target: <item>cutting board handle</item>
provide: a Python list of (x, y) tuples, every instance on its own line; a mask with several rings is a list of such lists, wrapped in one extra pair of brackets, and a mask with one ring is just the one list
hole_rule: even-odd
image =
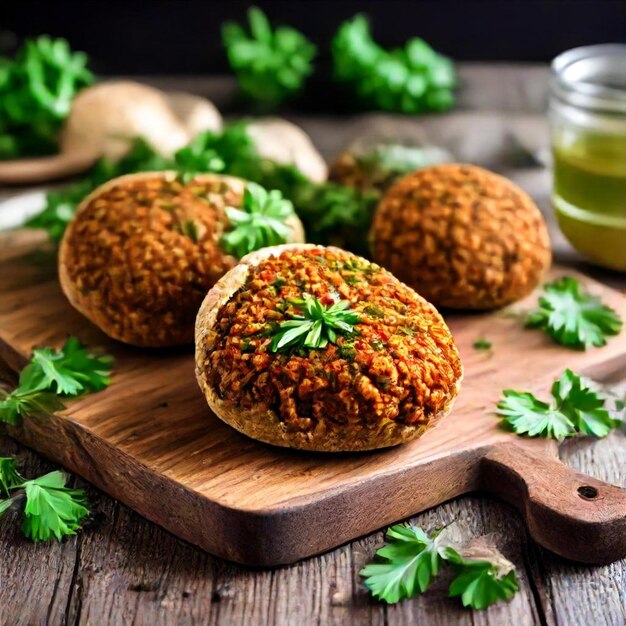
[(537, 454), (513, 444), (493, 446), (482, 460), (481, 473), (481, 488), (492, 493), (516, 506), (525, 517), (531, 535), (539, 544), (566, 558), (586, 563), (605, 564), (626, 557), (626, 493), (620, 488), (575, 471), (558, 460)]

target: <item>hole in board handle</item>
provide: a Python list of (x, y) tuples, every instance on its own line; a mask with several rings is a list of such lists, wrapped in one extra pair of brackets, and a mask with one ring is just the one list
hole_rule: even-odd
[(577, 491), (580, 497), (586, 500), (590, 500), (595, 499), (598, 495), (598, 491), (595, 487), (587, 485), (583, 485), (578, 487)]

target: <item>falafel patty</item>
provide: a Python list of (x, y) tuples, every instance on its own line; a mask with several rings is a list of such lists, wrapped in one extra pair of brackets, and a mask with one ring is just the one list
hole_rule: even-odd
[(167, 346), (193, 342), (193, 322), (199, 306), (208, 290), (237, 260), (223, 251), (217, 244), (227, 222), (224, 206), (241, 204), (244, 182), (234, 178), (206, 175), (185, 183), (173, 174), (154, 173), (123, 176), (108, 182), (84, 200), (64, 236), (59, 255), (59, 268), (62, 287), (73, 306), (111, 337), (137, 346)]
[(510, 180), (477, 166), (461, 164), (445, 164), (422, 169), (406, 176), (394, 184), (383, 197), (375, 213), (370, 234), (373, 258), (436, 305), (464, 309), (491, 309), (501, 307), (527, 296), (538, 284), (551, 263), (551, 249), (547, 226), (541, 213), (531, 198)]
[[(196, 328), (196, 353), (197, 377), (212, 409), (219, 417), (247, 435), (272, 444), (312, 450), (365, 450), (395, 445), (418, 437), (450, 410), (462, 377), (461, 362), (450, 331), (434, 307), (380, 266), (338, 248), (296, 244), (267, 248), (248, 255), (211, 290), (199, 313)], [(271, 350), (272, 337), (281, 323), (293, 318), (295, 311), (291, 303), (307, 294), (326, 306), (345, 300), (360, 319), (351, 335), (338, 337), (320, 349), (299, 347), (282, 353)]]

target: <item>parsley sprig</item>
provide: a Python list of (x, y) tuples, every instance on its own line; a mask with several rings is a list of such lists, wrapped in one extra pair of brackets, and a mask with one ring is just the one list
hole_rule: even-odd
[(221, 246), (228, 253), (240, 258), (251, 252), (264, 247), (276, 245), (287, 242), (291, 235), (291, 230), (286, 221), (296, 216), (291, 202), (283, 197), (281, 192), (277, 190), (268, 191), (256, 183), (248, 183), (245, 188), (241, 208), (226, 207), (225, 211), (231, 227), (221, 238)]
[(314, 349), (322, 349), (330, 343), (336, 343), (339, 336), (349, 336), (356, 332), (354, 327), (360, 320), (360, 315), (349, 308), (351, 304), (346, 300), (339, 300), (330, 305), (325, 305), (312, 295), (305, 293), (302, 298), (293, 298), (288, 301), (299, 313), (292, 315), (293, 319), (281, 323), (274, 332), (270, 346), (272, 352), (286, 352), (299, 347)]
[(84, 53), (71, 51), (66, 40), (43, 36), (27, 40), (12, 60), (0, 57), (0, 159), (5, 159), (54, 153), (57, 149), (57, 137), (63, 121), (69, 113), (72, 101), (78, 91), (93, 82), (93, 76), (87, 68), (87, 58)]
[(70, 337), (59, 351), (48, 348), (35, 349), (28, 365), (21, 371), (17, 388), (8, 394), (0, 389), (0, 421), (13, 425), (19, 424), (21, 418), (27, 415), (44, 415), (64, 408), (63, 399), (75, 397), (91, 391), (98, 391), (108, 386), (112, 362), (110, 357), (97, 355), (87, 352), (78, 339)]
[(477, 548), (478, 540), (459, 550), (448, 538), (446, 529), (435, 531), (429, 535), (419, 527), (399, 524), (392, 527), (386, 533), (387, 544), (376, 552), (376, 560), (361, 570), (360, 574), (373, 596), (390, 604), (426, 591), (445, 563), (454, 568), (457, 574), (448, 591), (451, 597), (460, 596), (464, 605), (481, 610), (500, 600), (509, 600), (519, 588), (513, 565), (496, 550), (485, 542)]
[(519, 585), (514, 565), (490, 545), (486, 538), (477, 538), (456, 553), (450, 552), (450, 560), (456, 567), (456, 577), (449, 586), (449, 597), (460, 597), (463, 605), (478, 610), (482, 610), (499, 601), (511, 599), (519, 589)]
[(504, 423), (517, 434), (532, 437), (540, 436), (559, 440), (579, 434), (595, 436), (601, 438), (620, 425), (621, 421), (612, 417), (605, 405), (606, 400), (598, 393), (592, 390), (580, 376), (567, 369), (559, 379), (554, 382), (551, 391), (552, 401), (548, 403), (540, 400), (528, 392), (520, 392), (509, 389), (503, 391), (503, 399), (497, 404), (497, 414), (504, 418)]
[(273, 30), (266, 15), (258, 7), (251, 7), (248, 12), (250, 33), (238, 24), (230, 22), (225, 24), (222, 29), (222, 37), (230, 64), (237, 77), (242, 94), (263, 107), (269, 108), (279, 104), (301, 89), (307, 76), (313, 72), (312, 61), (316, 54), (316, 47), (300, 32), (290, 27), (280, 26)]
[(6, 496), (0, 502), (0, 517), (12, 507), (22, 502), (22, 495), (25, 500), (23, 515), (22, 531), (26, 537), (34, 541), (48, 541), (55, 538), (59, 540), (68, 535), (74, 535), (89, 512), (85, 490), (66, 488), (66, 475), (56, 471), (34, 479), (25, 479), (17, 470), (14, 458), (0, 458), (0, 496)]
[(538, 308), (529, 315), (526, 321), (528, 327), (542, 329), (558, 343), (571, 348), (584, 350), (593, 346), (605, 346), (607, 337), (619, 334), (623, 323), (615, 311), (602, 303), (599, 297), (589, 294), (576, 279), (569, 277), (562, 277), (544, 286)]
[(453, 90), (456, 83), (455, 71), (451, 61), (433, 50), (426, 42), (419, 38), (411, 38), (403, 48), (389, 51), (384, 49), (373, 40), (367, 18), (363, 15), (356, 15), (353, 19), (345, 22), (341, 25), (332, 42), (334, 78), (351, 88), (364, 106), (385, 110), (412, 113), (447, 110), (454, 104)]

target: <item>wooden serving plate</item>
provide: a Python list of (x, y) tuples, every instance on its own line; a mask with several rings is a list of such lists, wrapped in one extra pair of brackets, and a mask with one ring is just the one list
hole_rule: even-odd
[(0, 184), (28, 184), (46, 182), (66, 177), (83, 172), (96, 162), (97, 156), (89, 152), (67, 152), (41, 157), (37, 157), (9, 160), (0, 160)]
[[(378, 452), (345, 454), (316, 454), (273, 448), (244, 437), (211, 414), (195, 381), (192, 350), (156, 351), (129, 348), (106, 338), (68, 305), (57, 284), (53, 258), (32, 253), (0, 263), (0, 356), (15, 370), (22, 368), (33, 346), (58, 345), (71, 333), (90, 346), (100, 346), (116, 357), (115, 375), (109, 389), (71, 402), (64, 413), (43, 418), (26, 418), (20, 427), (7, 429), (12, 436), (70, 469), (171, 532), (219, 556), (245, 564), (267, 566), (292, 562), (331, 548), (467, 492), (481, 490), (498, 495), (518, 507), (526, 519), (532, 536), (542, 545), (567, 558), (592, 563), (610, 562), (626, 555), (626, 494), (619, 488), (570, 470), (558, 460), (555, 442), (520, 438), (501, 430), (494, 409), (503, 388), (512, 387), (546, 395), (553, 380), (567, 367), (601, 380), (626, 368), (626, 344), (623, 332), (604, 348), (574, 353), (551, 343), (542, 332), (522, 330), (520, 320), (502, 313), (448, 317), (465, 365), (465, 380), (454, 411), (439, 426), (414, 443)], [(626, 317), (624, 296), (588, 280), (589, 287)], [(492, 354), (474, 351), (471, 344), (482, 336), (493, 343)]]

